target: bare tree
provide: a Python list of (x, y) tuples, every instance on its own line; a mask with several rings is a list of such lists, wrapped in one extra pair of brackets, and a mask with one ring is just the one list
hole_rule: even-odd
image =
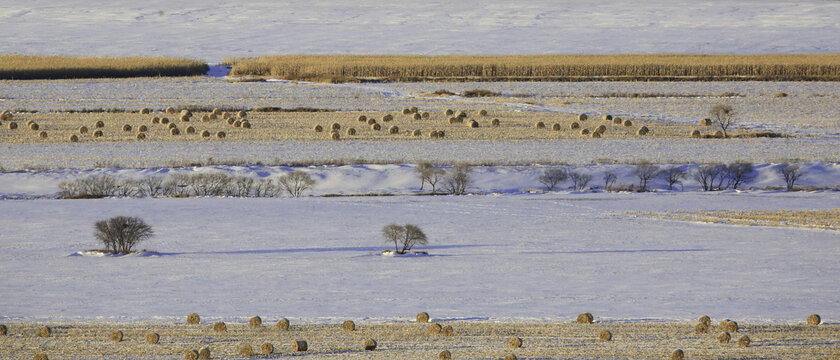
[(700, 183), (704, 191), (711, 191), (715, 190), (714, 184), (716, 180), (721, 174), (724, 165), (718, 164), (708, 164), (699, 166), (693, 173), (693, 178), (699, 183)]
[(279, 186), (288, 194), (294, 197), (300, 197), (303, 193), (314, 185), (315, 181), (308, 173), (301, 171), (294, 171), (279, 178), (278, 181)]
[(545, 170), (539, 178), (540, 183), (544, 185), (547, 189), (547, 191), (552, 191), (558, 184), (563, 182), (567, 179), (568, 175), (564, 169), (560, 168), (551, 168)]
[(421, 180), (421, 185), (420, 190), (423, 190), (424, 185), (427, 183), (432, 187), (432, 194), (436, 194), (436, 187), (440, 180), (444, 178), (445, 171), (439, 168), (433, 167), (431, 163), (423, 161), (417, 164), (415, 168), (418, 172), (418, 176)]
[(568, 173), (569, 179), (572, 181), (574, 190), (581, 190), (585, 188), (592, 179), (591, 175), (574, 171)]
[(255, 197), (273, 197), (277, 196), (279, 191), (279, 187), (275, 185), (273, 181), (267, 179), (263, 180), (255, 181), (253, 188), (253, 193)]
[(405, 228), (402, 226), (395, 223), (391, 223), (383, 227), (382, 232), (383, 237), (385, 238), (385, 242), (389, 243), (393, 242), (395, 247), (395, 252), (399, 252), (399, 242), (404, 238), (405, 234)]
[(157, 196), (162, 194), (162, 188), (164, 181), (163, 176), (155, 175), (151, 175), (141, 178), (138, 182), (138, 188), (140, 189), (141, 193), (147, 196)]
[(641, 162), (634, 166), (633, 170), (633, 174), (640, 179), (639, 188), (639, 192), (644, 192), (648, 190), (647, 183), (653, 178), (654, 178), (659, 171), (659, 166), (651, 164), (647, 162)]
[(116, 195), (122, 197), (134, 197), (142, 195), (142, 191), (140, 189), (140, 185), (138, 181), (130, 178), (127, 178), (120, 181), (118, 185), (116, 191)]
[(784, 164), (776, 169), (783, 177), (785, 181), (786, 185), (787, 191), (793, 191), (795, 183), (798, 179), (805, 175), (805, 172), (801, 170), (799, 165), (789, 164)]
[(724, 137), (728, 137), (727, 130), (730, 126), (734, 124), (735, 120), (735, 114), (733, 108), (729, 105), (717, 104), (711, 108), (710, 113), (712, 117), (713, 121), (715, 121), (721, 129), (724, 135)]
[(603, 176), (604, 184), (604, 188), (606, 191), (610, 191), (610, 190), (617, 180), (617, 176), (615, 172), (611, 171), (606, 171)]
[(681, 184), (681, 180), (683, 180), (686, 176), (686, 174), (680, 167), (671, 165), (660, 171), (660, 175), (663, 179), (667, 181), (668, 185), (668, 190), (673, 190), (673, 186), (676, 184)]
[(422, 162), (418, 162), (415, 166), (415, 169), (418, 173), (418, 177), (420, 178), (421, 182), (420, 190), (422, 191), (426, 182), (426, 178), (424, 175), (425, 171), (426, 171), (432, 167), (431, 163), (427, 161), (420, 161)]
[(444, 186), (449, 193), (456, 195), (461, 195), (466, 194), (468, 189), (472, 182), (470, 175), (472, 169), (471, 165), (464, 163), (458, 163), (446, 175), (444, 179)]
[(726, 188), (730, 187), (737, 190), (739, 186), (748, 184), (755, 178), (754, 167), (751, 163), (739, 162), (729, 164), (724, 168), (721, 177), (725, 179), (727, 183)]
[(407, 224), (403, 226), (392, 223), (383, 227), (382, 232), (384, 238), (387, 243), (394, 243), (396, 253), (402, 254), (408, 251), (413, 247), (417, 245), (424, 245), (428, 244), (428, 239), (424, 232), (417, 226), (412, 224)]
[(233, 179), (230, 188), (228, 192), (233, 196), (246, 197), (250, 196), (254, 187), (255, 183), (254, 179), (248, 176), (239, 176), (234, 178)]
[(97, 221), (94, 226), (94, 236), (104, 244), (108, 252), (115, 253), (120, 253), (125, 254), (131, 252), (132, 248), (140, 242), (153, 236), (154, 232), (150, 226), (138, 217), (117, 216), (106, 220)]
[(192, 194), (196, 196), (221, 196), (229, 186), (232, 177), (222, 173), (197, 173), (189, 176), (186, 186)]

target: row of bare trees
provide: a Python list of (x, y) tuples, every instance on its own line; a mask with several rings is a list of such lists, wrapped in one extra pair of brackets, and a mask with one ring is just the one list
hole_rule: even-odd
[(424, 190), (424, 187), (427, 183), (431, 188), (431, 194), (439, 194), (438, 186), (440, 185), (446, 193), (457, 195), (465, 195), (472, 183), (470, 174), (472, 170), (472, 166), (465, 163), (461, 163), (457, 164), (447, 171), (439, 167), (435, 167), (429, 162), (424, 161), (417, 164), (415, 168), (421, 181), (420, 190)]

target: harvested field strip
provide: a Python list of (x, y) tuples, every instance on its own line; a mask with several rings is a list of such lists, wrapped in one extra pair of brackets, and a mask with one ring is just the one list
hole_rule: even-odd
[(512, 80), (533, 81), (647, 80), (764, 80), (783, 81), (814, 80), (840, 81), (840, 54), (762, 55), (682, 55), (660, 54), (655, 55), (624, 54), (620, 55), (566, 55), (442, 56), (398, 55), (303, 55), (271, 56), (226, 60), (233, 65), (231, 76), (267, 76), (292, 80), (304, 80), (330, 82), (348, 82), (368, 80), (399, 81), (453, 80), (506, 81)]
[(642, 212), (636, 211), (628, 212), (629, 215), (642, 216), (650, 216), (654, 218), (729, 224), (740, 225), (787, 227), (800, 227), (833, 230), (840, 230), (840, 208), (827, 210), (778, 210), (774, 211), (756, 210), (701, 211), (697, 212), (676, 211), (668, 212)]
[(81, 57), (59, 56), (35, 56), (15, 54), (11, 55), (0, 55), (0, 80), (63, 79), (88, 78), (117, 78), (140, 77), (177, 76), (190, 76), (203, 75), (209, 70), (209, 66), (202, 61), (183, 58), (149, 57)]
[[(746, 335), (751, 339), (750, 347), (739, 347), (736, 340), (728, 344), (720, 344), (716, 337), (721, 330), (713, 324), (707, 334), (695, 334), (694, 323), (677, 323), (597, 322), (593, 324), (446, 321), (439, 324), (452, 326), (454, 335), (429, 334), (429, 324), (411, 323), (356, 323), (356, 331), (344, 331), (339, 324), (291, 324), (289, 330), (280, 330), (273, 326), (276, 319), (268, 319), (260, 328), (250, 328), (247, 323), (227, 323), (227, 332), (213, 332), (213, 321), (203, 320), (199, 325), (147, 323), (62, 323), (48, 324), (52, 329), (52, 338), (38, 338), (35, 331), (44, 324), (22, 323), (7, 324), (8, 334), (0, 343), (0, 353), (15, 358), (32, 358), (35, 353), (44, 352), (51, 358), (70, 359), (101, 359), (134, 357), (155, 358), (183, 358), (186, 351), (206, 347), (210, 350), (212, 359), (238, 357), (240, 345), (250, 345), (258, 352), (262, 343), (273, 343), (274, 356), (293, 355), (291, 343), (295, 340), (308, 341), (307, 355), (317, 358), (425, 359), (436, 358), (439, 352), (447, 348), (455, 358), (499, 358), (511, 353), (519, 357), (538, 358), (665, 358), (676, 349), (682, 349), (688, 358), (776, 358), (797, 359), (828, 358), (837, 355), (840, 344), (840, 325), (764, 325), (742, 324), (733, 339)], [(522, 338), (522, 348), (512, 349), (508, 347), (508, 339), (514, 336)], [(368, 337), (378, 343), (375, 351), (363, 351), (363, 343)], [(146, 335), (149, 331), (160, 335), (159, 344), (146, 344)], [(124, 337), (121, 342), (112, 342), (108, 336), (115, 330), (123, 331)], [(611, 341), (599, 342), (599, 332), (609, 330), (613, 335)]]

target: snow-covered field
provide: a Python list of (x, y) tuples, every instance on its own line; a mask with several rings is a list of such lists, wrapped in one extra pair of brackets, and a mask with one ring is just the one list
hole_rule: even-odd
[(559, 2), (547, 0), (522, 2), (494, 1), (444, 2), (440, 1), (355, 1), (351, 4), (334, 1), (195, 1), (99, 2), (34, 0), (30, 1), (13, 0), (0, 3), (0, 30), (4, 35), (0, 53), (105, 55), (158, 55), (191, 57), (217, 62), (226, 57), (277, 54), (367, 53), (384, 54), (439, 54), (646, 53), (821, 53), (840, 52), (840, 2), (827, 0), (791, 1), (673, 1), (661, 0), (640, 2), (575, 0)]

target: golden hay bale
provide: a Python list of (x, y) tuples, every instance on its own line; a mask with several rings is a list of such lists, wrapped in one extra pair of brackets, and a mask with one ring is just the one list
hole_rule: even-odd
[(360, 115), (357, 117), (357, 121), (361, 122), (365, 122), (367, 121), (367, 117), (364, 115)]
[(220, 109), (216, 108), (215, 108), (211, 111), (211, 115), (220, 116), (222, 115), (222, 111)]
[(633, 125), (631, 120), (626, 120), (623, 122), (623, 126), (627, 127), (631, 127)]
[(505, 360), (517, 360), (518, 358), (513, 354), (508, 354), (502, 359)]
[(176, 136), (180, 135), (180, 130), (177, 128), (172, 128), (171, 130), (170, 128), (170, 133), (172, 136)]
[(52, 336), (51, 335), (51, 328), (47, 326), (42, 326), (44, 327), (39, 328), (37, 333), (38, 335), (38, 337), (44, 338)]
[(231, 114), (227, 112), (223, 112), (221, 115), (223, 120), (226, 120), (231, 119)]
[(551, 128), (551, 130), (556, 131), (560, 131), (561, 129), (561, 125), (558, 123), (554, 123)]
[(382, 119), (383, 122), (388, 122), (393, 120), (393, 115), (389, 114), (387, 114), (383, 116)]
[(734, 321), (728, 321), (722, 326), (720, 327), (724, 330), (731, 333), (737, 332), (739, 328), (738, 323)]
[(179, 117), (180, 121), (185, 122), (189, 122), (192, 116), (182, 115)]
[(157, 117), (153, 117), (151, 121), (153, 125), (154, 124), (159, 124), (161, 121), (161, 119)]
[(331, 124), (330, 127), (331, 130), (340, 130), (341, 127), (339, 123), (335, 123), (335, 122)]
[(607, 128), (605, 125), (599, 125), (596, 129), (595, 131), (599, 133), (604, 134), (606, 132)]
[(381, 130), (381, 125), (377, 123), (375, 123), (370, 126), (371, 130), (377, 131)]
[[(370, 117), (367, 121), (368, 126), (369, 125), (372, 125), (376, 123), (377, 123), (375, 119), (371, 118)], [(384, 119), (383, 120), (384, 122)]]
[(166, 124), (170, 123), (170, 120), (168, 118), (164, 117), (160, 119), (160, 124), (166, 125)]
[(673, 351), (670, 358), (672, 360), (683, 360), (685, 356), (683, 351), (681, 349), (677, 349)]
[(234, 118), (228, 118), (226, 121), (227, 124), (230, 125), (234, 125), (236, 121)]
[(429, 119), (430, 117), (430, 113), (426, 112), (422, 112), (424, 113), (421, 113), (421, 118), (424, 119)]
[(539, 121), (533, 126), (537, 129), (543, 129), (545, 128), (545, 124), (541, 121)]
[(418, 113), (419, 109), (415, 106), (411, 106), (413, 107), (410, 107), (410, 112), (413, 113)]
[(439, 135), (436, 137), (443, 138), (445, 137), (445, 131), (443, 130), (439, 130), (437, 135)]
[(617, 125), (621, 125), (623, 123), (623, 119), (620, 117), (614, 117), (613, 120), (613, 124)]
[(167, 129), (170, 129), (177, 128), (177, 125), (174, 123), (170, 123), (167, 125)]
[(601, 133), (597, 131), (593, 131), (590, 136), (592, 137), (590, 138), (601, 138)]
[(699, 317), (698, 321), (707, 325), (711, 325), (711, 320), (709, 316), (705, 315)]
[(213, 330), (218, 333), (223, 333), (227, 331), (226, 323), (224, 322), (216, 322), (213, 327)]
[(454, 111), (451, 109), (446, 109), (444, 112), (445, 116), (450, 116), (454, 114)]
[(48, 360), (48, 357), (46, 353), (38, 353), (34, 355), (34, 360)]
[(812, 314), (807, 317), (807, 324), (810, 325), (817, 325), (821, 324), (821, 317), (817, 314)]
[(578, 121), (584, 121), (588, 120), (588, 115), (584, 113), (578, 115)]
[(127, 132), (131, 131), (132, 129), (131, 125), (128, 124), (124, 124), (122, 128), (122, 131)]
[(342, 328), (347, 331), (354, 331), (356, 327), (354, 322), (350, 320), (346, 320), (342, 325)]
[(210, 349), (206, 347), (202, 348), (198, 351), (198, 359), (210, 359), (211, 355)]
[(577, 316), (576, 321), (579, 324), (592, 324), (594, 320), (594, 316), (590, 313), (586, 312), (588, 313), (582, 313)]
[(604, 330), (600, 332), (599, 336), (599, 340), (603, 342), (611, 341), (612, 339), (612, 334), (611, 332), (607, 330)]
[(28, 126), (30, 130), (35, 131), (39, 130), (39, 125), (37, 123), (31, 122)]
[(141, 114), (149, 114), (151, 113), (151, 109), (147, 108), (141, 108), (139, 112)]
[(218, 116), (215, 114), (211, 113), (209, 116), (209, 120), (213, 121), (216, 120), (217, 120)]
[(421, 120), (422, 116), (418, 113), (414, 113), (412, 117), (413, 120)]
[(68, 141), (73, 142), (78, 142), (79, 140), (78, 136), (74, 134), (73, 134), (69, 136)]
[(365, 340), (364, 345), (364, 350), (367, 351), (372, 351), (376, 349), (377, 344), (375, 340), (373, 339), (369, 338)]
[(202, 122), (209, 122), (210, 120), (210, 116), (206, 114), (202, 116), (201, 119)]
[(0, 336), (6, 336), (8, 331), (6, 326), (2, 324), (0, 324)]
[(731, 335), (728, 332), (724, 331), (725, 332), (721, 332), (718, 336), (718, 341), (722, 344), (727, 344), (729, 343), (731, 339)]
[(698, 130), (696, 129), (691, 131), (690, 136), (694, 138), (697, 138), (701, 137), (701, 132)]
[(613, 118), (612, 115), (606, 114), (607, 115), (603, 115), (602, 119), (606, 121), (612, 121)]
[(185, 130), (186, 134), (195, 134), (196, 131), (194, 127), (190, 126), (188, 126)]
[(200, 323), (200, 319), (199, 315), (195, 313), (192, 313), (187, 316), (187, 324), (194, 325), (198, 324)]
[(412, 132), (412, 136), (417, 137), (421, 137), (422, 135), (422, 131), (418, 129), (417, 129)]
[(712, 124), (712, 120), (708, 118), (705, 118), (700, 120), (700, 125), (703, 126), (711, 126)]
[(317, 132), (321, 132), (323, 131), (323, 127), (320, 125), (316, 125), (313, 127), (313, 131), (317, 133)]
[(452, 117), (449, 119), (449, 123), (452, 124), (461, 123), (463, 122), (463, 118), (457, 117)]
[(289, 330), (290, 326), (290, 323), (288, 319), (284, 318), (280, 318), (277, 323), (276, 326), (277, 329), (282, 330)]
[(698, 334), (703, 334), (708, 333), (709, 325), (705, 324), (707, 323), (700, 322), (695, 325), (695, 333)]
[(718, 130), (712, 135), (716, 138), (724, 138), (724, 133), (722, 131)]
[(13, 130), (18, 128), (18, 126), (16, 122), (9, 122), (7, 126), (9, 130)]
[(273, 354), (274, 350), (274, 346), (270, 343), (263, 343), (260, 347), (260, 352), (264, 355), (269, 355)]
[(570, 129), (576, 129), (580, 128), (580, 124), (577, 122), (572, 122), (570, 125)]
[(522, 346), (522, 339), (518, 337), (510, 337), (508, 341), (508, 347), (511, 348), (521, 348)]
[(250, 129), (251, 127), (251, 123), (249, 121), (245, 120), (243, 120), (241, 124), (242, 129), (243, 128)]
[(241, 345), (239, 348), (239, 355), (243, 357), (251, 357), (253, 354), (253, 348), (249, 345), (245, 344), (247, 345)]
[(405, 115), (411, 114), (411, 110), (409, 108), (405, 108), (402, 110), (402, 114)]
[(473, 128), (477, 128), (479, 127), (479, 123), (476, 121), (472, 120), (468, 123), (468, 127)]
[(13, 118), (13, 114), (7, 110), (6, 110), (1, 113), (0, 114), (0, 121), (2, 121), (9, 120)]
[(206, 138), (207, 138), (211, 136), (211, 133), (209, 131), (206, 130), (202, 131), (201, 136), (201, 137)]
[(235, 127), (241, 127), (241, 121), (237, 120), (236, 119), (232, 125)]
[(34, 123), (34, 121), (32, 120), (27, 120), (25, 124), (26, 124), (27, 128), (28, 127)]
[(399, 133), (399, 129), (398, 126), (395, 125), (388, 128), (388, 133), (391, 134), (397, 134)]
[(430, 324), (428, 329), (429, 333), (435, 335), (440, 334), (442, 330), (442, 326), (441, 325), (437, 323), (432, 323), (434, 324)]
[(442, 350), (438, 355), (439, 360), (451, 360), (451, 353), (447, 350)]
[(48, 135), (46, 131), (40, 131), (38, 135), (41, 138), (47, 138), (48, 136)]
[(483, 109), (479, 111), (479, 115), (482, 116), (487, 116), (488, 112), (485, 110)]
[(148, 131), (148, 127), (145, 125), (140, 125), (138, 128), (138, 132), (144, 132)]
[(441, 330), (441, 334), (444, 336), (450, 336), (450, 337), (454, 335), (454, 330), (452, 326), (448, 325), (444, 326), (443, 326)]
[(355, 128), (348, 128), (346, 131), (346, 135), (350, 136), (355, 135), (356, 135), (356, 131)]
[(430, 138), (438, 138), (439, 136), (439, 132), (436, 130), (434, 130), (430, 132), (429, 135)]
[(146, 134), (144, 133), (139, 133), (135, 135), (136, 140), (145, 140), (146, 138)]
[(110, 340), (114, 342), (121, 342), (123, 339), (124, 335), (122, 331), (116, 330), (114, 331), (112, 331), (110, 335)]
[(429, 314), (426, 312), (421, 312), (416, 315), (416, 321), (420, 323), (428, 323), (430, 319)]
[(247, 115), (248, 114), (244, 111), (238, 111), (237, 113), (237, 117), (241, 118), (245, 118)]
[(637, 135), (642, 136), (646, 135), (649, 133), (649, 129), (645, 126), (640, 127), (636, 133)]
[(93, 137), (100, 137), (104, 136), (103, 131), (101, 130), (96, 130), (95, 132), (94, 130)]
[(333, 130), (330, 134), (331, 141), (332, 140), (340, 140), (340, 135), (337, 130)]
[(304, 340), (297, 340), (293, 341), (292, 346), (293, 351), (299, 352), (303, 352), (308, 350), (308, 345), (306, 341)]
[(182, 116), (184, 116), (191, 117), (193, 115), (190, 110), (185, 109), (180, 112), (181, 117)]
[(96, 128), (103, 128), (104, 126), (104, 122), (100, 120), (101, 121), (97, 121), (94, 126)]
[(168, 107), (165, 109), (165, 113), (168, 114), (175, 114), (176, 112), (176, 110), (172, 107)]
[(751, 342), (750, 338), (748, 336), (744, 335), (739, 338), (738, 343), (739, 347), (749, 347)]
[(154, 332), (148, 332), (146, 335), (146, 343), (149, 344), (158, 344), (160, 339), (160, 335)]
[(456, 116), (461, 118), (465, 118), (468, 117), (467, 113), (464, 111), (459, 111)]
[(590, 134), (590, 130), (585, 128), (584, 128), (580, 130), (580, 135), (588, 135)]
[(220, 131), (216, 133), (216, 137), (220, 139), (224, 139), (226, 137), (226, 133), (222, 131)]
[(498, 118), (494, 118), (493, 120), (492, 118), (491, 124), (493, 127), (497, 127), (500, 126), (500, 122)]
[(85, 126), (80, 126), (78, 129), (79, 134), (84, 134), (88, 133), (88, 128)]

